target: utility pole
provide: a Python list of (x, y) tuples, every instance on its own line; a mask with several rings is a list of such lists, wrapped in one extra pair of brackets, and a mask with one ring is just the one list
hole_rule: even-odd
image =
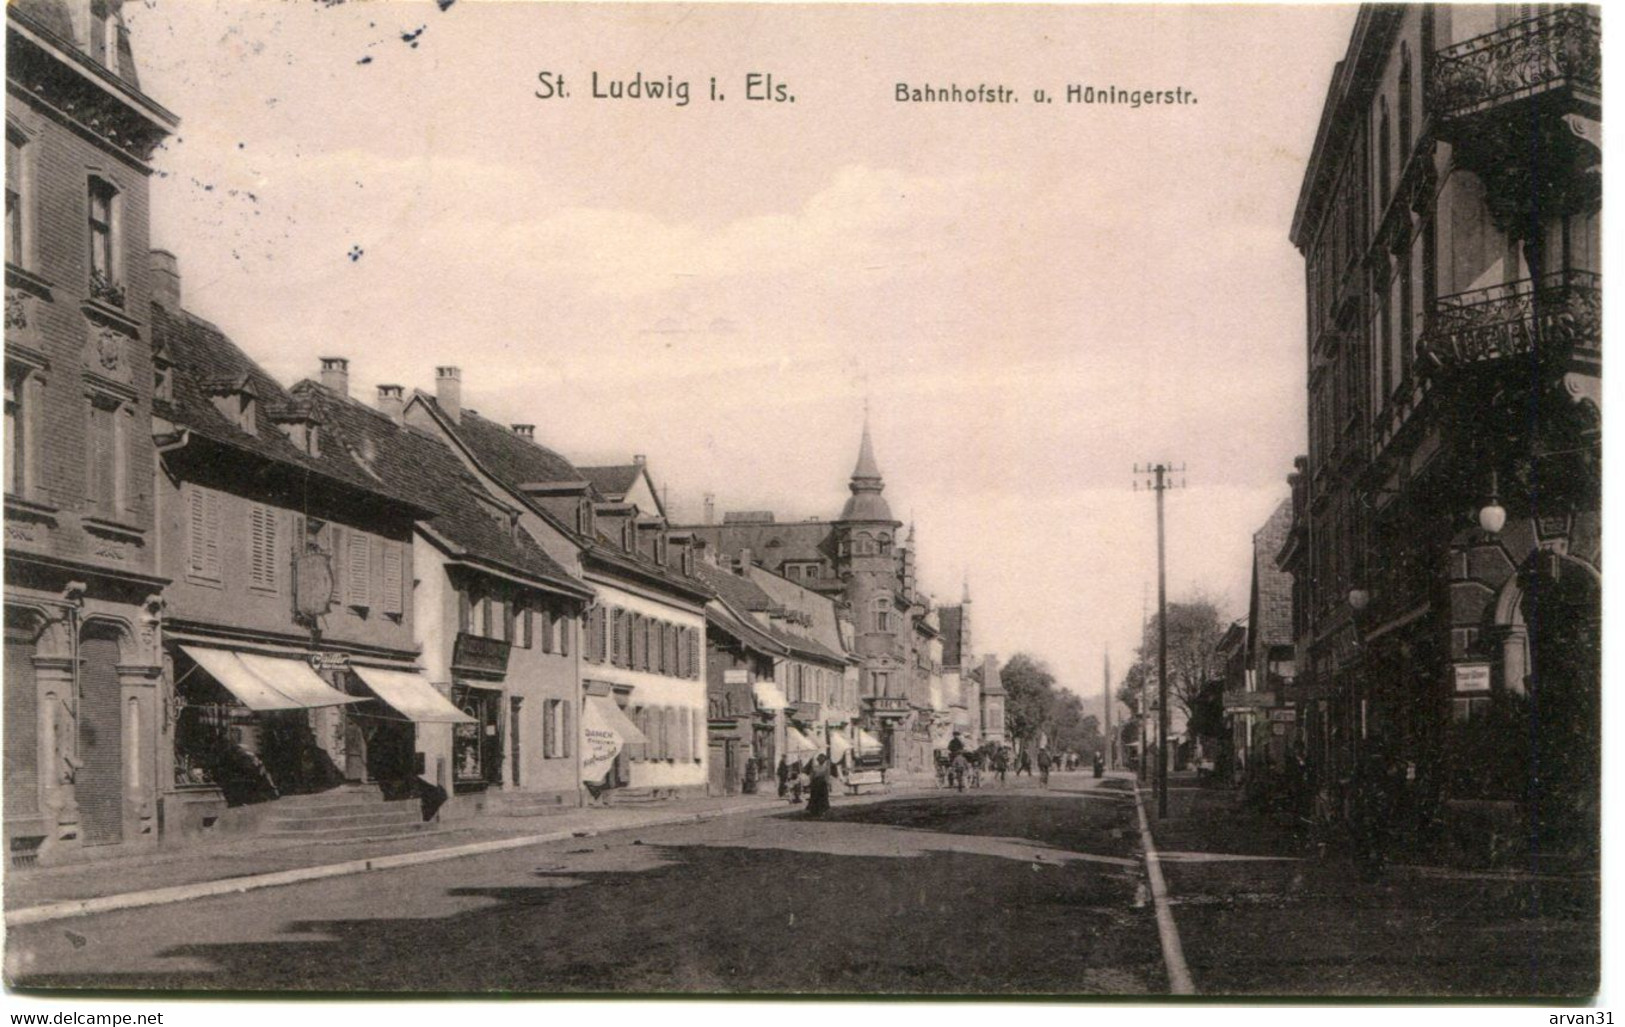
[[(1137, 464), (1135, 474), (1147, 473), (1152, 477), (1144, 482), (1145, 487), (1156, 493), (1158, 579), (1159, 665), (1158, 695), (1159, 699), (1158, 724), (1159, 745), (1157, 786), (1159, 819), (1167, 816), (1168, 739), (1169, 718), (1167, 663), (1167, 627), (1164, 492), (1174, 487), (1184, 487), (1184, 465), (1175, 468), (1163, 462), (1148, 466), (1143, 473)], [(1175, 472), (1181, 475), (1180, 483), (1176, 486), (1169, 476)], [(1140, 482), (1135, 482), (1136, 491), (1140, 486)]]
[(1112, 730), (1112, 706), (1109, 644), (1104, 652), (1103, 695), (1103, 706), (1105, 750), (1104, 761), (1108, 768), (1115, 767), (1114, 752), (1115, 748)]

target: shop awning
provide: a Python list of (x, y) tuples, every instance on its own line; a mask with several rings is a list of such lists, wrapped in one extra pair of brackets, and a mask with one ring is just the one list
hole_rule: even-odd
[(594, 696), (586, 698), (584, 725), (611, 731), (619, 737), (623, 744), (645, 744), (648, 740), (641, 730), (631, 721), (611, 698)]
[(846, 756), (852, 749), (851, 743), (841, 734), (836, 733), (830, 735), (830, 754), (833, 761), (838, 762)]
[(786, 754), (791, 757), (798, 757), (803, 754), (810, 754), (822, 751), (820, 747), (814, 744), (805, 734), (793, 727), (786, 727)]
[(759, 681), (753, 682), (753, 692), (758, 709), (769, 711), (778, 711), (786, 708), (791, 705), (780, 689), (771, 681)]
[(420, 723), (478, 723), (475, 719), (459, 710), (436, 690), (421, 674), (356, 665), (351, 668), (373, 692), (389, 706), (410, 720)]
[(880, 751), (884, 748), (882, 743), (870, 731), (860, 729), (858, 733), (858, 748), (860, 752), (875, 752)]
[(272, 657), (238, 651), (183, 645), (181, 649), (211, 676), (249, 709), (257, 711), (287, 710), (338, 705), (362, 701), (360, 697), (346, 695), (331, 688), (303, 660)]

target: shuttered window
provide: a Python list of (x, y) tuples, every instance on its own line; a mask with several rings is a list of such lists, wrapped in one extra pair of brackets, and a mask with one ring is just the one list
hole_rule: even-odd
[(688, 678), (697, 679), (701, 676), (701, 668), (698, 649), (698, 632), (691, 630), (688, 635), (687, 643), (689, 666)]
[(541, 646), (543, 653), (552, 653), (554, 649), (554, 620), (552, 611), (544, 606), (538, 612), (540, 623)]
[(189, 493), (188, 506), (188, 575), (195, 579), (219, 584), (221, 576), (221, 495), (194, 486)]
[(576, 622), (575, 618), (565, 614), (557, 619), (558, 631), (558, 649), (560, 656), (570, 656), (570, 638)]
[(345, 567), (345, 603), (351, 607), (366, 608), (372, 606), (371, 587), (371, 539), (359, 532), (349, 532), (347, 541)]
[(558, 708), (563, 704), (558, 700), (547, 700), (544, 705), (543, 726), (543, 758), (555, 758), (559, 755), (558, 751), (559, 743), (559, 729)]
[(382, 593), (380, 606), (383, 613), (398, 616), (403, 614), (405, 601), (404, 560), (403, 545), (395, 542), (384, 542), (382, 554)]
[(622, 612), (618, 607), (610, 612), (609, 619), (610, 623), (609, 656), (610, 662), (616, 666), (622, 665), (622, 658), (621, 653), (624, 633), (622, 623)]
[(256, 590), (273, 593), (278, 592), (280, 566), (278, 532), (279, 525), (278, 510), (259, 504), (252, 504), (249, 509), (249, 564), (250, 586)]

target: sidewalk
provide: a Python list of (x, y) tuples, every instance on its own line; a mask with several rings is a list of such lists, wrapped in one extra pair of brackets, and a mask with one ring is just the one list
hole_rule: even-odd
[[(791, 809), (787, 801), (771, 794), (700, 798), (634, 806), (589, 807), (529, 817), (482, 817), (452, 824), (446, 831), (392, 841), (314, 844), (298, 839), (268, 839), (251, 836), (227, 841), (173, 847), (137, 856), (6, 872), (3, 904), (9, 923), (16, 915), (39, 916), (48, 904), (144, 895), (153, 901), (133, 901), (137, 906), (184, 899), (186, 891), (268, 875), (288, 875), (295, 880), (310, 876), (338, 876), (522, 845), (722, 816), (775, 813)], [(906, 788), (891, 792), (833, 799), (836, 806), (863, 804), (911, 794)], [(181, 890), (177, 896), (151, 895), (167, 889)]]
[(1600, 966), (1600, 886), (1596, 875), (1537, 875), (1464, 868), (1393, 865), (1376, 883), (1363, 882), (1349, 859), (1335, 854), (1321, 861), (1277, 827), (1242, 806), (1238, 792), (1176, 778), (1169, 785), (1169, 817), (1157, 818), (1154, 789), (1142, 790), (1150, 828), (1161, 857), (1171, 907), (1198, 992), (1209, 995), (1492, 996), (1588, 996), (1596, 991)]

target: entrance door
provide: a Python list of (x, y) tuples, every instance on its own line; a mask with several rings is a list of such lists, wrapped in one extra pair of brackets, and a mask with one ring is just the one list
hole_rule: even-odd
[(15, 618), (8, 612), (5, 626), (4, 663), (4, 775), (3, 780), (5, 817), (32, 816), (38, 812), (41, 770), (38, 731), (38, 701), (34, 662), (37, 630), (21, 616)]
[(1595, 856), (1599, 842), (1601, 769), (1600, 636), (1600, 596), (1594, 580), (1581, 568), (1556, 564), (1559, 574), (1544, 574), (1532, 581), (1524, 596), (1521, 612), (1528, 629), (1531, 664), (1528, 694), (1532, 750), (1528, 775), (1532, 803), (1543, 842)]
[(85, 634), (79, 647), (82, 667), (79, 728), (79, 759), (82, 765), (76, 776), (76, 796), (80, 811), (83, 842), (87, 845), (120, 843), (123, 836), (123, 736), (121, 688), (116, 669), (119, 658), (119, 644), (116, 634), (92, 627)]

